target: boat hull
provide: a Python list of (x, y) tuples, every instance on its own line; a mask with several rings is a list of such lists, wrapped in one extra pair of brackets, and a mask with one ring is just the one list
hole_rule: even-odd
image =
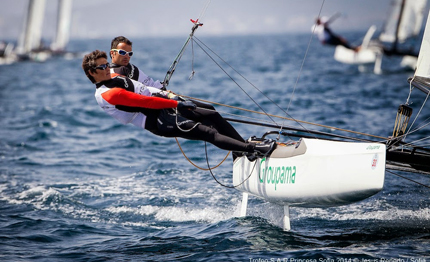
[(326, 207), (344, 205), (366, 199), (382, 190), (384, 182), (386, 153), (384, 144), (372, 143), (341, 142), (302, 138), (296, 145), (279, 146), (269, 158), (258, 159), (252, 162), (245, 157), (240, 157), (235, 160), (233, 171), (233, 183), (238, 190), (263, 198), (267, 201), (282, 205), (308, 207)]
[(359, 51), (355, 51), (344, 47), (339, 45), (335, 49), (334, 57), (336, 61), (347, 64), (351, 64), (358, 65), (375, 63), (376, 62), (378, 53), (374, 51), (376, 50), (370, 49), (363, 49)]

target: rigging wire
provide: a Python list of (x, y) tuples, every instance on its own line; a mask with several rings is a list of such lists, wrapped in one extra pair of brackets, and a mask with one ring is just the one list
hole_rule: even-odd
[[(428, 122), (422, 125), (423, 126), (418, 127), (412, 131), (408, 131), (404, 136), (415, 133), (416, 132), (428, 126), (429, 124), (430, 126), (430, 122)], [(430, 137), (429, 136), (419, 139), (406, 143), (406, 145), (410, 146), (414, 146), (413, 143), (416, 144), (416, 143), (424, 140)]]
[(162, 83), (163, 85), (162, 90), (167, 90), (167, 85), (168, 87), (171, 78), (176, 69), (176, 68), (184, 53), (186, 48), (191, 40), (193, 39), (194, 33), (195, 31), (198, 27), (204, 25), (198, 21), (205, 13), (208, 7), (211, 0), (208, 0), (207, 4), (206, 5), (201, 12), (199, 16), (196, 20), (190, 19), (193, 24), (194, 24), (192, 28), (191, 32), (182, 47), (180, 51), (171, 65), (168, 70)]
[[(264, 114), (269, 115), (254, 99), (250, 96), (236, 80), (219, 64), (202, 46), (203, 45), (216, 56), (224, 63), (227, 65), (246, 81), (259, 91), (261, 93), (264, 95), (261, 90), (260, 90), (241, 74), (228, 63), (218, 55), (210, 48), (199, 39), (195, 36), (193, 40), (197, 40), (196, 43), (201, 49), (218, 67), (236, 84), (248, 97), (248, 98), (264, 112)], [(273, 123), (276, 123), (273, 119), (269, 116)]]
[[(186, 48), (190, 40), (192, 44), (192, 72), (189, 78), (191, 79), (194, 75), (194, 41), (203, 51), (248, 97), (251, 100), (258, 106), (263, 113), (246, 109), (229, 106), (230, 107), (255, 113), (266, 115), (274, 124), (280, 128), (279, 132), (278, 141), (286, 120), (294, 121), (300, 125), (303, 129), (313, 135), (310, 131), (305, 128), (302, 124), (308, 124), (352, 133), (379, 138), (385, 141), (387, 138), (344, 129), (327, 126), (294, 119), (288, 112), (295, 95), (295, 92), (299, 83), (303, 69), (313, 37), (313, 33), (312, 33), (304, 56), (300, 68), (299, 72), (292, 91), (288, 105), (286, 110), (283, 109), (240, 73), (218, 55), (198, 38), (194, 36), (194, 31), (202, 24), (197, 21), (204, 15), (207, 10), (211, 0), (208, 1), (205, 7), (204, 7), (196, 21), (191, 20), (194, 24), (192, 31), (177, 57), (174, 61), (166, 75), (163, 85), (165, 90), (173, 73)], [(242, 88), (237, 81), (232, 78), (227, 72), (202, 46), (203, 45), (215, 55), (224, 63), (227, 65), (271, 102), (284, 112), (287, 117), (276, 116), (268, 113)], [(206, 160), (208, 168), (206, 169), (197, 166), (187, 157), (181, 147), (177, 138), (175, 138), (180, 149), (187, 160), (196, 167), (202, 170), (209, 171), (216, 182), (222, 186), (228, 188), (235, 188), (243, 184), (251, 177), (256, 165), (256, 161), (250, 173), (239, 185), (230, 186), (220, 183), (211, 170), (220, 166), (227, 158), (230, 152), (226, 156), (216, 167), (210, 167), (206, 141), (205, 145)], [(411, 130), (414, 124), (421, 112), (430, 94), (429, 92), (421, 108), (415, 118), (407, 133), (405, 134), (403, 140), (408, 135), (428, 125), (427, 124), (412, 131)], [(387, 170), (387, 172), (425, 187), (430, 188), (429, 186), (423, 184), (395, 173)], [(281, 126), (272, 118), (275, 117), (280, 118), (284, 120)], [(410, 85), (410, 92), (406, 102), (408, 105), (412, 89), (412, 85)], [(319, 17), (326, 0), (323, 0), (318, 16)], [(203, 100), (194, 98), (192, 98), (198, 100)], [(216, 104), (218, 103), (210, 102)]]
[[(255, 104), (259, 107), (261, 111), (263, 111), (266, 116), (279, 127), (279, 134), (277, 140), (279, 140), (280, 135), (282, 131), (285, 121), (283, 121), (281, 126), (273, 120), (270, 114), (269, 114), (248, 94), (226, 71), (202, 46), (203, 45), (219, 59), (228, 66), (241, 77), (258, 91), (272, 103), (276, 106), (290, 118), (289, 120), (295, 121), (306, 131), (309, 131), (301, 124), (302, 122), (295, 120), (288, 112), (294, 96), (297, 85), (300, 79), (301, 73), (303, 69), (313, 36), (313, 33), (312, 33), (300, 68), (298, 76), (296, 80), (290, 100), (288, 106), (286, 110), (281, 107), (274, 101), (266, 95), (258, 88), (228, 63), (217, 54), (210, 48), (199, 39), (195, 37), (192, 39), (215, 64), (235, 83), (248, 97)], [(319, 17), (322, 11), (323, 7), (325, 3), (325, 0), (323, 0), (318, 16)]]
[[(408, 134), (414, 124), (418, 117), (421, 113), (421, 112), (429, 97), (430, 93), (428, 93), (425, 100), (422, 105), (414, 120), (409, 129), (407, 133), (405, 134)], [(406, 136), (405, 137), (406, 139)]]
[[(196, 36), (192, 39), (195, 40), (197, 45), (201, 48), (201, 49), (219, 68), (235, 83), (248, 97), (254, 104), (258, 106), (260, 110), (264, 112), (263, 114), (267, 116), (274, 123), (280, 127), (281, 127), (281, 129), (279, 133), (282, 131), (282, 127), (277, 124), (273, 119), (270, 114), (269, 114), (250, 96), (237, 81), (235, 81), (233, 77), (229, 74), (226, 71), (202, 46), (203, 45), (204, 46), (219, 59), (229, 67), (243, 79), (253, 87), (265, 97), (273, 104), (276, 106), (288, 116), (291, 118), (289, 120), (295, 121), (295, 119), (287, 112), (274, 101), (260, 90), (260, 89), (251, 82), (226, 61), (223, 59), (216, 53), (199, 39)], [(306, 132), (308, 130), (303, 126), (302, 126), (300, 121), (296, 121)]]
[(241, 182), (237, 185), (233, 185), (233, 186), (226, 185), (220, 182), (213, 173), (211, 168), (210, 167), (208, 158), (207, 145), (205, 141), (205, 146), (206, 160), (208, 167), (208, 169), (214, 180), (220, 185), (227, 188), (233, 189), (240, 186), (246, 182), (251, 176), (252, 175), (257, 163), (257, 161), (254, 161), (254, 165), (248, 176)]
[[(191, 80), (195, 73), (194, 68), (194, 51), (193, 40), (194, 32), (197, 28), (203, 24), (199, 23), (199, 19), (201, 19), (207, 10), (211, 0), (208, 0), (206, 5), (201, 12), (197, 20), (191, 20), (194, 24), (192, 31), (189, 36), (182, 48), (177, 56), (166, 74), (165, 78), (163, 82), (163, 89), (166, 90), (170, 80), (175, 70), (177, 65), (182, 57), (187, 46), (191, 39), (193, 56), (192, 65), (192, 72), (189, 78)], [(222, 186), (228, 188), (235, 188), (241, 185), (247, 181), (251, 176), (256, 165), (256, 160), (252, 170), (247, 178), (237, 185), (233, 186), (228, 186), (218, 181), (214, 174), (213, 174), (212, 170), (218, 167), (226, 160), (230, 153), (230, 150), (223, 160), (219, 164), (214, 167), (210, 167), (208, 154), (207, 151), (207, 144), (205, 141), (205, 146), (206, 160), (208, 169), (202, 168), (194, 164), (186, 155), (179, 143), (178, 139), (175, 137), (177, 143), (181, 151), (186, 159), (194, 166), (202, 170), (209, 171), (216, 182)], [(198, 123), (189, 130), (182, 130), (177, 122), (177, 111), (176, 114), (176, 119), (177, 127), (181, 130), (186, 132), (190, 131), (196, 127), (200, 123)]]
[(403, 176), (393, 172), (389, 170), (386, 170), (386, 172), (391, 173), (393, 175), (397, 176), (406, 180), (410, 181), (419, 185), (427, 188), (430, 189), (430, 186), (424, 184), (419, 182)]
[(203, 17), (207, 10), (211, 1), (212, 0), (208, 0), (205, 7), (203, 8), (197, 19), (197, 21), (201, 19)]
[[(309, 41), (307, 47), (305, 54), (303, 58), (299, 72), (295, 83), (293, 89), (286, 111), (284, 111), (286, 115), (289, 115), (288, 112), (290, 108), (290, 106), (294, 98), (296, 88), (300, 79), (307, 56), (307, 55), (309, 51), (310, 45), (312, 41), (314, 33), (316, 27), (314, 27)], [(325, 3), (325, 0), (323, 0), (318, 15), (318, 17), (320, 17), (323, 7)], [(285, 119), (282, 123), (282, 125), (280, 128), (279, 134), (281, 133), (285, 122)], [(278, 139), (279, 141), (279, 137), (278, 135)]]
[[(408, 130), (404, 135), (404, 138), (401, 140), (405, 140), (407, 136), (416, 132), (422, 129), (430, 124), (428, 121), (430, 118), (428, 118), (424, 120), (422, 125), (413, 130), (412, 129), (413, 126), (421, 113), (421, 112), (429, 97), (430, 92), (429, 94), (428, 92), (426, 98), (421, 107), (419, 111), (415, 117), (413, 122)], [(409, 105), (409, 103), (413, 89), (414, 89), (413, 83), (415, 79), (416, 75), (415, 73), (412, 78), (409, 81), (409, 91), (408, 96), (405, 103), (407, 105)], [(417, 144), (416, 143), (424, 140), (430, 137), (428, 136), (423, 138), (419, 139), (406, 143), (406, 146), (415, 146), (411, 143)], [(421, 63), (421, 59), (419, 62)], [(419, 65), (416, 66), (419, 67)]]
[[(291, 104), (294, 97), (296, 88), (301, 76), (302, 71), (309, 51), (310, 45), (312, 41), (313, 37), (316, 27), (314, 27), (309, 41), (307, 47), (299, 72), (291, 95), (289, 103), (286, 110), (288, 113)], [(320, 17), (323, 7), (325, 3), (325, 0), (323, 0), (323, 1), (318, 14), (318, 17)]]
[(413, 82), (415, 78), (415, 73), (414, 75), (409, 83), (409, 93), (406, 101), (406, 105), (410, 104), (409, 103), (409, 99), (410, 99), (413, 88), (412, 82)]
[[(182, 97), (200, 101), (230, 108), (234, 109), (253, 113), (262, 115), (266, 115), (270, 116), (273, 121), (278, 127), (279, 125), (278, 123), (274, 121), (272, 117), (274, 117), (286, 120), (294, 121), (300, 123), (312, 125), (340, 131), (366, 136), (377, 138), (386, 141), (387, 139), (386, 137), (378, 136), (350, 130), (320, 124), (309, 122), (281, 116), (265, 113), (247, 109), (242, 108), (219, 103), (206, 100), (184, 95), (179, 95)], [(309, 130), (305, 129), (304, 128), (304, 132), (309, 132)], [(243, 117), (239, 115), (231, 114), (232, 115)], [(205, 109), (208, 110), (210, 109)]]

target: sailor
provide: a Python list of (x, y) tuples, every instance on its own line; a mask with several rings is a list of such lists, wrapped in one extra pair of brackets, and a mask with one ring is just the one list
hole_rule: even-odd
[(339, 16), (336, 14), (329, 19), (329, 18), (324, 16), (322, 17), (318, 17), (316, 20), (316, 24), (312, 27), (312, 31), (318, 36), (318, 38), (322, 44), (336, 46), (341, 45), (347, 48), (356, 51), (360, 50), (359, 49), (359, 47), (353, 47), (349, 44), (347, 40), (333, 33), (331, 29), (329, 27), (329, 23), (333, 21), (335, 21), (333, 20)]
[[(100, 107), (107, 113), (125, 125), (129, 123), (149, 131), (156, 135), (167, 137), (181, 137), (186, 139), (206, 141), (224, 150), (243, 152), (248, 154), (252, 154), (256, 153), (260, 156), (265, 156), (271, 153), (276, 147), (276, 142), (272, 140), (266, 140), (260, 143), (248, 143), (242, 139), (237, 139), (235, 134), (230, 134), (228, 129), (223, 129), (229, 123), (218, 114), (205, 114), (205, 110), (199, 111), (196, 106), (192, 101), (179, 101), (172, 99), (167, 99), (167, 92), (161, 93), (164, 97), (160, 97), (160, 89), (147, 86), (141, 83), (120, 75), (112, 77), (107, 59), (106, 53), (102, 51), (96, 50), (86, 55), (83, 59), (82, 67), (89, 80), (96, 85), (95, 97)], [(230, 128), (237, 134), (233, 127)], [(157, 93), (157, 97), (152, 95)], [(219, 131), (223, 130), (223, 134)]]
[[(158, 79), (155, 81), (147, 75), (136, 66), (130, 63), (131, 57), (133, 55), (132, 46), (132, 42), (127, 38), (123, 36), (116, 36), (111, 42), (111, 46), (110, 55), (112, 59), (110, 72), (113, 74), (117, 74), (125, 76), (142, 83), (147, 86), (155, 87), (161, 90), (163, 86)], [(188, 114), (192, 114), (196, 116), (188, 116), (186, 117), (199, 118), (207, 118), (212, 119), (217, 122), (217, 129), (220, 133), (228, 136), (240, 141), (245, 142), (245, 141), (231, 125), (231, 124), (224, 120), (212, 105), (195, 100), (190, 100), (198, 107), (191, 112), (187, 112)], [(179, 100), (183, 100), (170, 91), (168, 91), (167, 97)]]
[[(111, 42), (111, 46), (110, 55), (112, 59), (110, 72), (113, 74), (119, 74), (125, 76), (142, 83), (147, 86), (155, 87), (161, 90), (163, 87), (162, 83), (158, 80), (155, 81), (147, 75), (136, 66), (130, 63), (131, 57), (133, 55), (132, 46), (132, 42), (127, 38), (123, 36), (116, 36)], [(199, 119), (207, 118), (212, 119), (218, 123), (216, 129), (220, 133), (240, 141), (245, 142), (241, 135), (237, 132), (229, 122), (225, 121), (212, 105), (195, 100), (190, 99), (197, 107), (195, 110), (186, 112), (189, 114), (193, 114), (195, 116), (186, 116), (194, 119), (198, 118)], [(167, 96), (177, 100), (184, 100), (169, 90)]]
[(110, 67), (111, 73), (116, 73), (128, 77), (132, 79), (140, 82), (147, 86), (155, 87), (160, 89), (164, 86), (157, 79), (156, 81), (147, 75), (136, 66), (130, 63), (131, 58), (133, 54), (132, 47), (132, 42), (127, 38), (123, 36), (117, 36), (111, 41), (111, 45), (110, 56), (112, 60)]

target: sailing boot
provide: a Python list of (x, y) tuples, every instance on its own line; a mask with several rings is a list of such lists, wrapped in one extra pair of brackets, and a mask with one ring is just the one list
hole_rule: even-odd
[(233, 161), (234, 161), (239, 157), (245, 157), (251, 162), (255, 161), (258, 157), (256, 152), (255, 151), (251, 153), (249, 152), (234, 151), (232, 154), (233, 156)]
[(271, 139), (267, 139), (263, 141), (255, 144), (255, 152), (256, 152), (258, 157), (265, 157), (270, 156), (271, 153), (275, 150), (277, 145), (275, 140)]

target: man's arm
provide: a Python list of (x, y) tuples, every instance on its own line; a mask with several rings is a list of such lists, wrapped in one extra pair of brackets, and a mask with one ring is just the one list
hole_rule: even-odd
[(113, 88), (108, 91), (104, 92), (101, 96), (109, 103), (113, 105), (120, 105), (134, 107), (140, 107), (154, 109), (175, 108), (178, 106), (178, 102), (174, 100), (171, 100), (158, 97), (151, 97), (137, 94), (126, 90), (122, 88)]

